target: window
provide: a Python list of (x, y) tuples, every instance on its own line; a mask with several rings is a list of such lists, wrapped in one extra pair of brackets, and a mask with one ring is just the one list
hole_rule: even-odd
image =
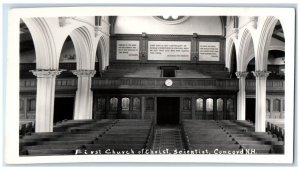
[(122, 110), (129, 110), (129, 105), (130, 99), (128, 98), (122, 98)]
[(269, 112), (270, 112), (270, 100), (268, 99), (266, 99), (266, 111)]
[(285, 100), (283, 100), (283, 106), (282, 104), (283, 107), (283, 111), (285, 111)]
[(105, 111), (105, 107), (106, 109), (105, 104), (105, 98), (98, 98), (97, 101), (97, 111)]
[(183, 101), (183, 110), (191, 110), (191, 99), (189, 98), (184, 98)]
[(219, 98), (218, 100), (217, 98), (217, 111), (222, 112), (223, 110), (223, 99)]
[(28, 99), (28, 111), (31, 111), (29, 112), (34, 111), (36, 110), (36, 99)]
[(140, 98), (136, 97), (133, 99), (133, 110), (136, 111), (140, 111), (141, 107), (141, 105)]
[(196, 98), (196, 111), (203, 111), (203, 99), (202, 98), (198, 98), (197, 100)]
[(280, 106), (281, 108), (280, 101), (279, 99), (274, 99), (273, 102), (273, 111), (278, 112), (280, 112)]
[(213, 111), (213, 99), (212, 98), (208, 98), (206, 101), (206, 111)]
[(118, 99), (114, 97), (115, 98), (111, 98), (110, 101), (110, 110), (113, 111), (117, 111), (118, 105)]
[(233, 112), (234, 111), (233, 100), (232, 99), (228, 99), (227, 102), (227, 111), (229, 112)]
[(146, 101), (146, 110), (149, 111), (154, 111), (154, 98), (147, 98)]

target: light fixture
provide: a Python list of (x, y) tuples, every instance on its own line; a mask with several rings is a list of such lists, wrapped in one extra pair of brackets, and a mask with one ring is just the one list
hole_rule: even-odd
[(153, 17), (161, 22), (163, 22), (165, 24), (171, 24), (169, 25), (175, 24), (179, 24), (185, 21), (189, 18), (189, 16), (185, 16), (171, 15), (163, 15), (161, 16), (153, 16)]
[(169, 19), (171, 17), (167, 15), (163, 15), (163, 17), (162, 15), (163, 19)]
[(171, 16), (172, 18), (173, 19), (175, 20), (178, 19), (179, 16), (175, 15)]

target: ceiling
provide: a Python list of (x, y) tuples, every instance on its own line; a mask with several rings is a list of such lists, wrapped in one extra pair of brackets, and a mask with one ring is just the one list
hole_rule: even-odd
[[(21, 18), (20, 25), (20, 50), (21, 54), (23, 52), (30, 51), (34, 49), (34, 46), (30, 32), (28, 28)], [(285, 42), (285, 40), (283, 30), (280, 22), (278, 21), (274, 29), (274, 31), (272, 37), (280, 41)], [(277, 50), (272, 50), (271, 55), (273, 55), (275, 57), (282, 57), (282, 52)], [(66, 41), (71, 41), (70, 37), (69, 39), (68, 37)]]

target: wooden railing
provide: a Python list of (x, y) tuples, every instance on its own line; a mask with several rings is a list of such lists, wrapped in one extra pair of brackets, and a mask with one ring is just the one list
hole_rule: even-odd
[[(63, 89), (70, 90), (76, 90), (77, 88), (77, 79), (75, 78), (58, 78), (60, 79), (56, 79), (56, 88), (60, 90), (65, 90)], [(20, 91), (35, 91), (37, 86), (37, 80), (35, 79), (21, 79), (20, 82)]]
[(267, 119), (266, 126), (266, 130), (276, 135), (277, 135), (277, 137), (284, 141), (285, 137), (285, 134), (284, 121), (280, 120), (271, 120), (273, 121), (269, 120), (269, 122)]
[[(285, 87), (285, 81), (283, 80), (267, 80), (267, 82), (266, 87), (267, 91), (284, 91)], [(256, 89), (256, 80), (246, 80), (246, 91), (255, 91)]]
[(172, 78), (173, 84), (173, 85), (169, 87), (165, 86), (165, 80), (168, 78), (121, 78), (117, 79), (107, 78), (94, 78), (92, 84), (92, 89), (148, 89), (160, 89), (173, 90), (171, 89), (186, 90), (194, 89), (201, 90), (238, 90), (238, 80), (231, 80), (225, 79), (221, 80), (211, 79), (204, 79), (182, 78)]
[[(92, 90), (111, 89), (150, 89), (182, 90), (189, 90), (193, 89), (200, 90), (231, 90), (238, 91), (239, 87), (239, 83), (237, 79), (206, 79), (184, 78), (172, 78), (173, 82), (173, 85), (169, 87), (165, 86), (165, 80), (168, 78), (93, 78), (92, 83)], [(60, 90), (77, 90), (77, 78), (58, 78), (56, 81), (56, 88)], [(284, 91), (285, 85), (284, 80), (267, 80), (267, 91)], [(36, 79), (20, 79), (20, 91), (36, 91)], [(246, 91), (255, 91), (256, 85), (255, 80), (246, 80)]]

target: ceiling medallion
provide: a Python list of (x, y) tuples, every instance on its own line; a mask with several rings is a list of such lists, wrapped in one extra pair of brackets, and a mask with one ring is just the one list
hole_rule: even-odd
[(188, 16), (182, 16), (172, 15), (172, 16), (165, 15), (163, 16), (154, 16), (152, 17), (159, 21), (164, 23), (165, 24), (173, 25), (182, 23), (188, 19), (190, 17)]

